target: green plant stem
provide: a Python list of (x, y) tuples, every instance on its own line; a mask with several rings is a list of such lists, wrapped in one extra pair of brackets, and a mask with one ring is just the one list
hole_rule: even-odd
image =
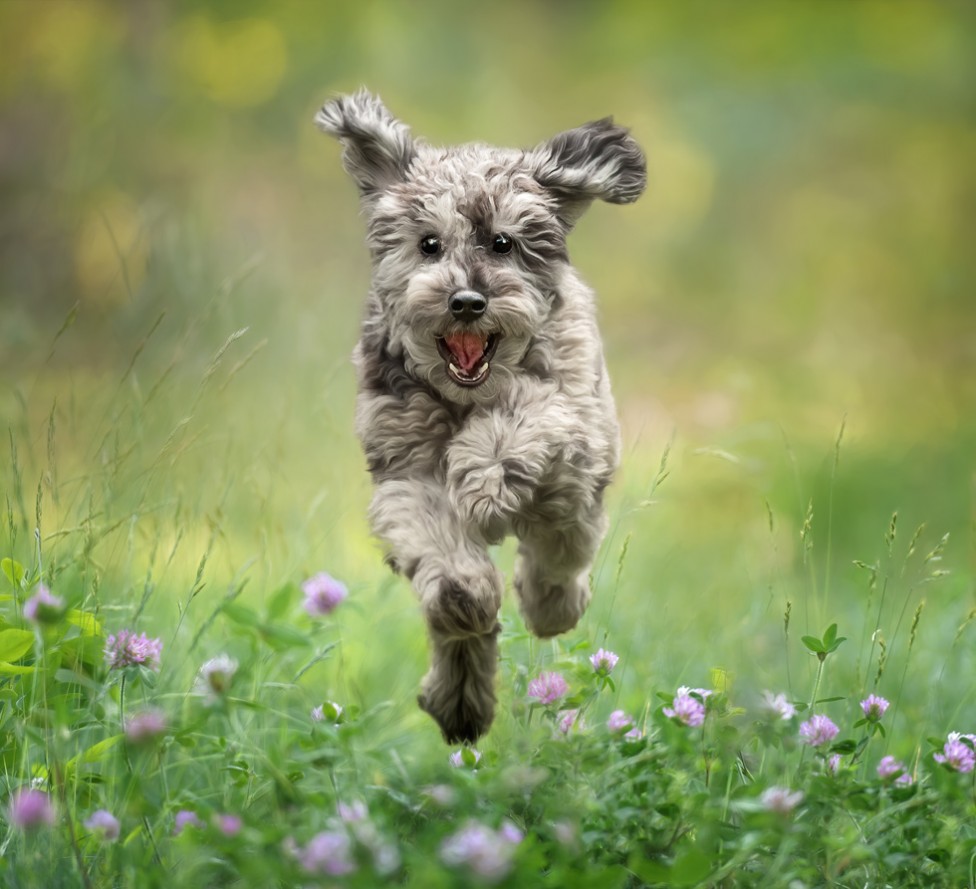
[(826, 657), (820, 658), (818, 655), (818, 667), (810, 703), (810, 711), (812, 716), (822, 678)]

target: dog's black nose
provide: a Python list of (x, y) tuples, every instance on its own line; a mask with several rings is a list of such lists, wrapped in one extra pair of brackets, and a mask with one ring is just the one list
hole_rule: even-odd
[(483, 315), (487, 307), (487, 301), (484, 296), (476, 292), (468, 290), (461, 290), (451, 295), (448, 301), (448, 307), (455, 318), (462, 321), (472, 321)]

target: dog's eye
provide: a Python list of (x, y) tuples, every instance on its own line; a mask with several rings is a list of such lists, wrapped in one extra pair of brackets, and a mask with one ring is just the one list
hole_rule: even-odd
[(512, 251), (514, 243), (513, 239), (509, 236), (503, 233), (499, 233), (494, 236), (492, 247), (493, 251), (498, 254), (506, 254)]
[(439, 238), (433, 235), (426, 235), (421, 240), (419, 246), (422, 253), (428, 256), (435, 256), (441, 251), (441, 243)]

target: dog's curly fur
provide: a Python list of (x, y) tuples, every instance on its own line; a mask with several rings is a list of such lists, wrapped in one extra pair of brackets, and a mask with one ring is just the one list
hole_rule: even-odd
[(520, 540), (514, 583), (525, 624), (538, 636), (549, 637), (573, 628), (590, 601), (589, 570), (607, 524), (601, 500), (618, 462), (619, 434), (591, 293), (569, 262), (565, 238), (593, 198), (619, 204), (637, 200), (646, 185), (646, 159), (630, 134), (607, 118), (560, 134), (531, 150), (499, 149), (476, 143), (441, 149), (421, 142), (372, 95), (362, 91), (328, 101), (315, 117), (319, 127), (342, 142), (344, 166), (360, 189), (374, 274), (362, 334), (353, 356), (358, 376), (357, 429), (375, 487), (369, 513), (373, 529), (386, 546), (388, 563), (411, 580), (421, 601), (432, 645), (432, 662), (418, 703), (437, 721), (447, 741), (472, 741), (487, 731), (494, 716), (498, 621), (503, 582), (487, 548), (511, 532)]

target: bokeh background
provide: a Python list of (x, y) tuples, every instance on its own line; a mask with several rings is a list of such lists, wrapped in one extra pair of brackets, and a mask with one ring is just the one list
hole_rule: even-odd
[[(351, 586), (340, 655), (308, 678), (364, 705), (392, 698), (391, 726), (414, 720), (412, 698), (426, 657), (423, 629), (408, 585), (387, 575), (364, 521), (370, 488), (352, 431), (353, 380), (349, 363), (369, 274), (355, 192), (340, 168), (338, 146), (315, 131), (312, 114), (332, 94), (366, 85), (429, 141), (534, 145), (555, 132), (610, 113), (630, 128), (649, 156), (649, 191), (633, 207), (594, 206), (570, 238), (571, 257), (595, 290), (624, 431), (625, 462), (610, 499), (612, 530), (595, 572), (597, 598), (579, 633), (625, 654), (635, 701), (654, 685), (701, 684), (715, 665), (760, 684), (784, 684), (783, 612), (791, 608), (794, 634), (818, 631), (833, 619), (862, 645), (849, 651), (848, 670), (863, 672), (879, 597), (859, 559), (891, 580), (883, 623), (891, 649), (905, 651), (908, 617), (927, 598), (913, 674), (920, 702), (946, 716), (975, 702), (924, 694), (948, 664), (973, 673), (972, 647), (954, 645), (974, 602), (974, 496), (976, 475), (976, 6), (961, 2), (495, 2), (113, 2), (2, 0), (0, 11), (0, 385), (5, 550), (124, 620), (140, 602), (172, 634), (188, 609), (233, 589), (256, 602), (281, 583), (325, 568)], [(510, 602), (505, 611), (512, 670), (531, 647)], [(795, 650), (792, 681), (811, 665)], [(921, 564), (948, 532), (944, 552)], [(897, 511), (896, 539), (884, 539)]]

